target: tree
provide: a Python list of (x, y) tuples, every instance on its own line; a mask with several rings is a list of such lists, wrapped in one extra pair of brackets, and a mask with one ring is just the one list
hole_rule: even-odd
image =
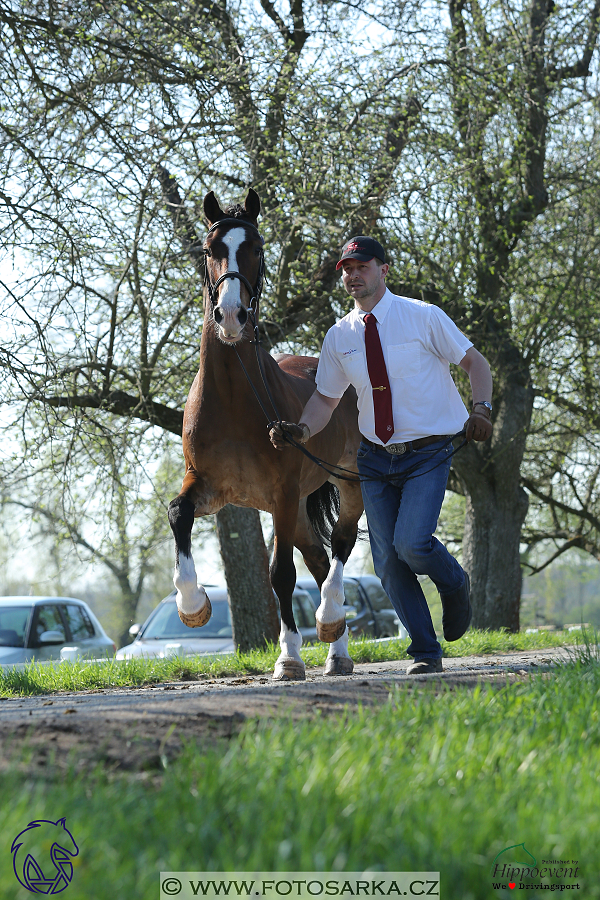
[[(394, 206), (398, 261), (411, 294), (435, 298), (458, 321), (491, 362), (495, 376), (493, 441), (480, 447), (471, 444), (455, 457), (454, 465), (466, 497), (466, 518), (462, 559), (471, 575), (475, 626), (518, 629), (521, 580), (519, 545), (529, 497), (521, 485), (521, 470), (539, 381), (545, 378), (539, 355), (557, 345), (564, 309), (552, 302), (551, 291), (540, 281), (526, 293), (521, 266), (544, 264), (539, 239), (535, 258), (526, 245), (550, 210), (565, 209), (572, 200), (572, 187), (585, 176), (561, 142), (577, 116), (589, 115), (592, 109), (585, 87), (598, 37), (600, 5), (567, 7), (559, 14), (552, 4), (535, 0), (509, 5), (503, 2), (481, 5), (475, 0), (448, 0), (444, 27), (429, 31), (427, 45), (418, 45), (422, 61), (421, 92), (430, 99), (410, 149), (411, 168), (421, 177), (405, 177)], [(419, 26), (419, 10), (410, 21)], [(580, 147), (587, 143), (587, 135), (581, 134)]]
[(119, 646), (130, 642), (128, 629), (138, 617), (138, 606), (145, 585), (152, 570), (157, 550), (170, 536), (166, 515), (165, 487), (167, 497), (176, 482), (177, 468), (159, 442), (150, 440), (138, 429), (139, 444), (133, 454), (129, 445), (132, 434), (97, 428), (88, 421), (84, 440), (67, 431), (64, 440), (58, 429), (54, 430), (52, 445), (44, 454), (35, 458), (19, 454), (19, 465), (10, 473), (5, 462), (1, 501), (3, 512), (11, 517), (27, 518), (33, 538), (43, 538), (50, 547), (50, 554), (55, 556), (61, 547), (73, 545), (85, 565), (101, 563), (118, 586), (118, 600), (112, 618)]
[[(456, 319), (493, 364), (496, 377), (494, 440), (490, 446), (465, 448), (456, 458), (456, 487), (466, 495), (464, 561), (471, 572), (476, 625), (517, 628), (520, 587), (519, 541), (529, 502), (521, 482), (523, 462), (536, 471), (526, 476), (551, 503), (530, 433), (534, 405), (549, 402), (546, 360), (559, 360), (566, 310), (575, 322), (576, 295), (557, 298), (550, 279), (527, 277), (552, 268), (555, 248), (576, 245), (577, 235), (567, 209), (598, 186), (598, 166), (591, 150), (598, 114), (590, 83), (598, 30), (599, 2), (561, 8), (536, 0), (509, 5), (505, 1), (449, 0), (432, 9), (412, 2), (365, 5), (358, 33), (352, 5), (293, 0), (286, 11), (266, 0), (234, 7), (225, 0), (194, 7), (164, 3), (47, 6), (40, 0), (0, 10), (5, 29), (5, 65), (12, 88), (2, 98), (6, 159), (2, 188), (8, 232), (24, 254), (34, 245), (37, 260), (13, 291), (5, 312), (13, 315), (18, 354), (6, 362), (19, 377), (21, 392), (71, 423), (80, 416), (128, 415), (177, 434), (201, 325), (197, 263), (201, 197), (212, 187), (225, 199), (251, 183), (263, 198), (269, 284), (263, 310), (263, 333), (275, 346), (317, 349), (328, 326), (348, 307), (335, 279), (337, 248), (350, 232), (369, 231), (382, 239), (394, 260), (391, 288), (438, 303)], [(556, 365), (551, 401), (558, 410), (565, 400)], [(167, 216), (163, 203), (176, 184), (179, 198)], [(582, 359), (578, 391), (591, 387)], [(580, 349), (588, 338), (574, 327), (571, 338)]]

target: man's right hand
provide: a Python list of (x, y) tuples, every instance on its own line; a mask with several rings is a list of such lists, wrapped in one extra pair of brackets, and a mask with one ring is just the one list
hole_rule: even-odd
[(287, 447), (294, 446), (284, 438), (284, 432), (288, 434), (295, 440), (300, 443), (306, 443), (310, 436), (309, 427), (302, 423), (298, 424), (286, 422), (282, 422), (271, 426), (269, 433), (270, 439), (274, 447), (279, 450), (283, 450)]

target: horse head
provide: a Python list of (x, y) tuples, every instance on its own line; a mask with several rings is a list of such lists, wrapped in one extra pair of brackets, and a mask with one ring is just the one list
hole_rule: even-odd
[(222, 210), (213, 192), (209, 192), (204, 199), (204, 211), (209, 224), (209, 230), (204, 244), (205, 260), (205, 283), (218, 337), (223, 343), (234, 344), (241, 340), (251, 308), (256, 317), (263, 276), (263, 241), (258, 230), (257, 221), (260, 210), (260, 200), (255, 190), (249, 189), (244, 206), (238, 205)]

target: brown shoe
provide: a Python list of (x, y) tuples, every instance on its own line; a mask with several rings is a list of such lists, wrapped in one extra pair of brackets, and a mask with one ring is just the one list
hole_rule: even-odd
[(442, 620), (444, 639), (449, 642), (456, 641), (466, 633), (472, 620), (472, 609), (470, 601), (470, 581), (468, 575), (465, 571), (465, 580), (462, 586), (450, 593), (440, 594), (443, 611)]
[(408, 667), (407, 674), (412, 675), (438, 673), (443, 671), (442, 662), (442, 658), (426, 658), (415, 662)]

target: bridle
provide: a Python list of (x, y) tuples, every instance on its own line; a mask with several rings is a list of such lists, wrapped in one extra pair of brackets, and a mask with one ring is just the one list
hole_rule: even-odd
[[(255, 287), (253, 287), (247, 278), (239, 272), (233, 271), (228, 271), (223, 274), (212, 284), (210, 279), (207, 262), (208, 248), (204, 247), (203, 251), (205, 255), (204, 274), (204, 284), (206, 288), (213, 315), (218, 302), (217, 289), (226, 279), (237, 279), (245, 286), (249, 293), (250, 299), (248, 308), (242, 307), (246, 313), (246, 318), (250, 314), (254, 321), (254, 327), (256, 327), (256, 317), (264, 280), (264, 252), (261, 245), (260, 253), (259, 270)], [(252, 229), (263, 242), (258, 227), (246, 220), (232, 217), (224, 217), (213, 224), (209, 229), (206, 236), (207, 238), (221, 225), (225, 223), (233, 223), (238, 226)], [(240, 320), (240, 324), (245, 326), (246, 322)]]
[[(246, 314), (250, 319), (255, 339), (251, 342), (255, 345), (257, 363), (263, 386), (276, 417), (272, 419), (259, 393), (250, 376), (235, 344), (233, 346), (247, 380), (267, 420), (267, 428), (283, 424), (267, 382), (260, 356), (260, 338), (257, 315), (258, 305), (262, 291), (264, 279), (264, 252), (261, 245), (259, 269), (256, 286), (252, 287), (248, 279), (239, 272), (227, 271), (211, 284), (205, 258), (204, 277), (212, 312), (214, 318), (216, 290), (227, 278), (237, 278), (246, 286), (251, 298)], [(404, 483), (430, 471), (445, 463), (447, 459), (442, 459), (425, 472), (417, 472), (420, 463), (415, 464), (403, 474), (402, 485), (398, 485), (399, 476), (395, 474), (376, 476), (362, 476), (352, 470), (326, 461), (314, 455), (305, 447), (282, 429), (284, 439), (299, 450), (317, 466), (336, 479), (358, 483), (365, 481), (391, 482), (401, 487)], [(250, 222), (232, 217), (224, 217), (210, 227), (207, 233), (207, 237), (220, 225), (229, 222), (251, 228), (263, 240), (257, 227)], [(443, 447), (450, 445), (454, 439), (464, 435), (464, 430), (448, 438)], [(465, 440), (447, 456), (448, 460), (466, 444)], [(204, 248), (205, 257), (208, 249)]]

